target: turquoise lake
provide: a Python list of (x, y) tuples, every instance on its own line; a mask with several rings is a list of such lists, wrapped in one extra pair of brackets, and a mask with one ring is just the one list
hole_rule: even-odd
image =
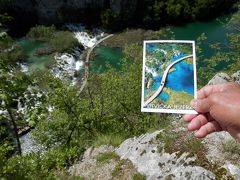
[[(172, 68), (173, 68), (176, 70), (168, 74), (167, 79), (166, 78), (166, 83), (165, 87), (169, 88), (175, 91), (179, 92), (183, 91), (189, 94), (194, 95), (194, 72), (193, 65), (186, 63), (185, 61), (181, 61), (173, 66)], [(156, 91), (159, 87), (162, 79), (162, 75), (160, 75), (158, 76), (153, 78), (154, 82), (154, 84), (151, 88), (150, 90), (152, 91)], [(159, 98), (162, 100), (167, 101), (169, 98), (168, 94), (167, 94), (163, 92), (163, 93), (160, 94), (158, 98)], [(180, 58), (184, 57), (184, 55), (180, 55), (180, 56), (172, 58), (171, 62), (172, 61), (175, 61)]]

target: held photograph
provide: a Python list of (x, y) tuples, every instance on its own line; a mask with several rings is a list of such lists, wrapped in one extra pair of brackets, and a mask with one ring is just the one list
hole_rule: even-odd
[(191, 100), (197, 97), (197, 87), (196, 64), (195, 41), (173, 40), (154, 40), (152, 41), (144, 41), (143, 60), (142, 88), (141, 112), (145, 112), (173, 113), (188, 114), (198, 114), (190, 105)]

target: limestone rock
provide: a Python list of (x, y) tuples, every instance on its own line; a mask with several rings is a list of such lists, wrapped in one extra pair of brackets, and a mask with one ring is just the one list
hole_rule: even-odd
[(238, 71), (231, 76), (231, 77), (234, 82), (240, 83), (240, 71)]
[(98, 148), (90, 147), (92, 148), (87, 149), (84, 154), (83, 157), (79, 163), (74, 165), (71, 168), (70, 166), (69, 172), (71, 175), (84, 177), (86, 179), (111, 179), (111, 173), (114, 169), (117, 163), (117, 162), (113, 160), (109, 163), (104, 164), (100, 166), (97, 165), (95, 157), (102, 153), (111, 152), (115, 149), (111, 146), (105, 145)]
[(209, 81), (208, 85), (220, 84), (228, 82), (232, 81), (231, 80), (231, 79), (228, 74), (222, 72), (217, 74)]
[(141, 136), (128, 139), (121, 144), (119, 148), (117, 148), (115, 152), (123, 159), (127, 159), (131, 160), (136, 167), (139, 172), (146, 175), (147, 179), (151, 180), (154, 179), (164, 179), (168, 178), (175, 179), (214, 179), (215, 175), (211, 172), (201, 167), (197, 166), (191, 166), (190, 163), (196, 159), (193, 157), (188, 157), (189, 153), (183, 153), (179, 158), (176, 153), (170, 154), (163, 152), (158, 153), (158, 146), (162, 143), (156, 141), (156, 136), (162, 131), (156, 131), (155, 133), (142, 135)]
[(240, 179), (240, 171), (239, 167), (236, 166), (230, 163), (228, 163), (223, 166), (223, 167), (227, 169), (230, 174), (237, 180)]

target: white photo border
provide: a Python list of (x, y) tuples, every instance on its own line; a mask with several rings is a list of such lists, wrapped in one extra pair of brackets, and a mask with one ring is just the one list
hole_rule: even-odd
[(182, 43), (187, 43), (192, 44), (193, 56), (193, 60), (194, 78), (194, 99), (197, 99), (197, 78), (196, 59), (196, 54), (195, 41), (183, 40), (145, 40), (147, 41), (143, 41), (143, 57), (142, 76), (142, 89), (141, 108), (141, 112), (150, 112), (163, 113), (167, 113), (186, 114), (197, 114), (199, 113), (194, 110), (189, 110), (171, 109), (159, 109), (147, 108), (143, 107), (144, 103), (144, 97), (145, 71), (146, 53), (146, 44), (149, 43), (177, 43), (175, 44)]

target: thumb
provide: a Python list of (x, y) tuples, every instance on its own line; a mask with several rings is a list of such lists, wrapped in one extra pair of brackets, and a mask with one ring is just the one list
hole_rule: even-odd
[(203, 98), (205, 99), (195, 99), (191, 101), (191, 105), (197, 112), (201, 113), (205, 113), (209, 112), (210, 106), (209, 99), (207, 98)]

